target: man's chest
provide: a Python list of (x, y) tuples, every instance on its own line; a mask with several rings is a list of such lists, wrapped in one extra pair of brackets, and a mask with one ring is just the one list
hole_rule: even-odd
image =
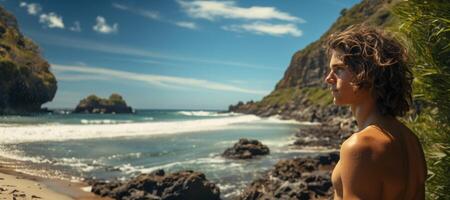
[(340, 199), (343, 197), (342, 190), (341, 172), (341, 165), (339, 160), (335, 167), (332, 173), (331, 179), (335, 193), (334, 198), (336, 200), (336, 199)]

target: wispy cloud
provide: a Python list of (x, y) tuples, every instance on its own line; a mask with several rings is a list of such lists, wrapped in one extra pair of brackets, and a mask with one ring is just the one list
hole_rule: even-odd
[(115, 33), (118, 32), (118, 25), (119, 24), (115, 23), (112, 25), (108, 25), (105, 18), (101, 16), (97, 16), (96, 21), (96, 25), (93, 26), (93, 30), (100, 33), (105, 34)]
[(241, 80), (229, 80), (229, 82), (236, 84), (244, 84), (249, 82), (242, 80)]
[(95, 75), (79, 74), (57, 74), (57, 76), (56, 76), (58, 81), (79, 81), (96, 80), (111, 80), (111, 78), (102, 76)]
[(51, 13), (45, 14), (45, 13), (40, 15), (39, 20), (39, 22), (45, 25), (49, 28), (59, 28), (64, 29), (64, 25), (62, 17), (57, 15), (57, 14), (53, 12), (49, 12)]
[(196, 24), (197, 23), (191, 22), (182, 21), (174, 23), (178, 26), (185, 28), (192, 29), (196, 29), (198, 28)]
[(69, 27), (69, 30), (76, 32), (81, 32), (81, 26), (79, 21), (75, 21), (73, 25), (74, 26)]
[[(245, 20), (244, 24), (223, 25), (222, 29), (227, 31), (240, 32), (247, 32), (255, 34), (277, 36), (290, 35), (295, 37), (299, 37), (302, 35), (302, 31), (297, 26), (298, 23), (306, 23), (304, 19), (297, 17), (286, 12), (281, 11), (274, 7), (260, 6), (242, 7), (238, 6), (236, 2), (232, 1), (192, 1), (176, 0), (182, 8), (190, 17), (204, 19), (212, 21), (216, 21), (218, 19), (228, 19)], [(274, 20), (283, 21), (284, 23), (280, 24), (280, 22), (273, 22)], [(270, 20), (271, 23), (264, 22)]]
[(129, 10), (129, 7), (122, 4), (114, 3), (111, 5), (115, 8), (122, 10)]
[(182, 21), (175, 21), (168, 19), (163, 18), (158, 11), (142, 9), (131, 6), (126, 5), (117, 3), (113, 3), (112, 6), (117, 9), (129, 12), (133, 14), (139, 15), (149, 19), (167, 23), (175, 25), (179, 27), (195, 30), (196, 29), (198, 29), (198, 25), (194, 22)]
[(235, 2), (231, 1), (188, 1), (179, 0), (177, 1), (184, 10), (190, 17), (197, 18), (201, 18), (209, 20), (213, 20), (221, 18), (237, 19), (258, 20), (270, 20), (274, 19), (279, 20), (301, 23), (305, 22), (305, 20), (301, 18), (297, 17), (285, 12), (280, 11), (273, 7), (268, 7), (254, 6), (246, 8), (237, 6)]
[(284, 70), (281, 68), (271, 67), (258, 64), (253, 64), (234, 61), (212, 60), (208, 59), (188, 57), (181, 55), (169, 55), (163, 54), (156, 52), (124, 46), (119, 45), (99, 43), (99, 42), (88, 40), (73, 38), (69, 38), (53, 35), (44, 34), (35, 32), (30, 32), (42, 42), (48, 44), (73, 48), (89, 50), (120, 55), (125, 55), (141, 57), (148, 58), (153, 58), (169, 60), (173, 61), (190, 62), (207, 64), (220, 65), (249, 68), (257, 69), (272, 70)]
[(263, 91), (247, 89), (227, 84), (220, 83), (206, 80), (190, 78), (171, 76), (164, 76), (160, 75), (150, 74), (135, 73), (126, 71), (116, 70), (106, 68), (87, 66), (72, 66), (66, 65), (52, 64), (52, 70), (67, 72), (83, 73), (89, 76), (98, 76), (114, 78), (144, 82), (151, 85), (161, 87), (171, 88), (186, 89), (194, 89), (196, 88), (213, 90), (220, 91), (234, 92), (263, 95), (268, 93), (268, 91)]
[(152, 64), (152, 66), (164, 66), (178, 68), (182, 68), (184, 67), (179, 64), (175, 63), (165, 62), (156, 60), (137, 58), (127, 58), (129, 57), (124, 58), (123, 56), (121, 57), (116, 56), (114, 57), (109, 57), (108, 59), (116, 61), (124, 61), (138, 63)]
[(158, 20), (161, 18), (158, 12), (156, 11), (146, 10), (129, 6), (117, 3), (113, 3), (112, 6), (117, 9), (131, 12), (132, 13), (140, 15), (150, 19), (157, 20)]
[(33, 15), (37, 15), (38, 13), (42, 11), (42, 6), (41, 8), (40, 4), (34, 3), (30, 3), (22, 2), (18, 5), (21, 7), (25, 7), (27, 10), (28, 14)]
[(249, 32), (257, 34), (266, 34), (275, 36), (290, 35), (291, 35), (295, 37), (299, 37), (302, 35), (302, 31), (297, 28), (296, 25), (292, 24), (273, 24), (261, 22), (253, 22), (255, 23), (239, 25), (233, 25), (223, 26), (221, 27), (225, 30), (239, 32)]

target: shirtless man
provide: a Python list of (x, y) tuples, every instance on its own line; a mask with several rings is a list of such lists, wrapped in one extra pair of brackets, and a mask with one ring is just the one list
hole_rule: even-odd
[(352, 26), (342, 32), (330, 36), (327, 43), (327, 49), (331, 57), (330, 70), (325, 79), (329, 85), (336, 105), (349, 105), (358, 125), (359, 132), (355, 133), (341, 145), (340, 160), (332, 172), (332, 180), (335, 200), (401, 200), (425, 199), (425, 182), (427, 171), (424, 155), (420, 142), (414, 133), (395, 118), (399, 116), (403, 116), (408, 110), (411, 103), (411, 92), (412, 74), (406, 62), (407, 57), (405, 48), (394, 40), (381, 32), (364, 26)]

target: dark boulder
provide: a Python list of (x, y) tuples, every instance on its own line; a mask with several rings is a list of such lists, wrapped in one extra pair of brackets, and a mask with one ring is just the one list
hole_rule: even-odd
[(243, 138), (241, 138), (238, 142), (233, 145), (233, 147), (227, 149), (223, 152), (222, 156), (233, 159), (250, 159), (254, 157), (255, 156), (262, 155), (266, 155), (270, 153), (270, 152), (269, 148), (265, 145), (263, 145), (260, 141)]
[(303, 200), (314, 199), (327, 199), (332, 198), (333, 192), (331, 181), (331, 171), (339, 160), (339, 155), (337, 151), (332, 153), (319, 155), (315, 157), (299, 158), (284, 160), (279, 161), (276, 165), (259, 179), (252, 182), (236, 199), (243, 200), (283, 199), (299, 199)]
[(124, 182), (112, 181), (113, 182), (95, 181), (90, 181), (92, 185), (92, 192), (101, 196), (107, 196), (116, 199), (131, 200), (146, 199), (177, 200), (194, 200), (201, 199), (216, 200), (220, 199), (220, 189), (215, 184), (208, 181), (203, 173), (191, 171), (190, 170), (167, 174), (162, 170), (158, 170), (149, 174), (142, 174), (128, 181)]

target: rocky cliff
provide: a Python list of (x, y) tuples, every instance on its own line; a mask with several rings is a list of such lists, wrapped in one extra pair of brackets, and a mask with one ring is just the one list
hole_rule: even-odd
[(345, 117), (350, 117), (349, 111), (345, 108), (338, 108), (331, 105), (332, 98), (330, 93), (323, 82), (328, 66), (329, 59), (323, 47), (325, 43), (325, 39), (331, 34), (338, 31), (342, 31), (350, 25), (363, 23), (374, 26), (386, 28), (395, 27), (396, 21), (391, 12), (391, 7), (400, 1), (397, 0), (365, 0), (349, 9), (342, 9), (341, 15), (331, 27), (318, 40), (311, 43), (303, 49), (296, 52), (292, 57), (290, 64), (285, 72), (283, 77), (276, 85), (274, 90), (260, 101), (243, 103), (243, 102), (230, 106), (229, 111), (254, 114), (262, 116), (268, 116), (278, 114), (287, 119), (318, 121), (331, 120), (328, 116), (338, 114)]
[(19, 29), (16, 18), (10, 13), (0, 6), (0, 114), (17, 114), (40, 111), (41, 105), (53, 99), (57, 89), (57, 82), (54, 75), (49, 70), (50, 64), (40, 56), (39, 47), (30, 40), (22, 35)]

